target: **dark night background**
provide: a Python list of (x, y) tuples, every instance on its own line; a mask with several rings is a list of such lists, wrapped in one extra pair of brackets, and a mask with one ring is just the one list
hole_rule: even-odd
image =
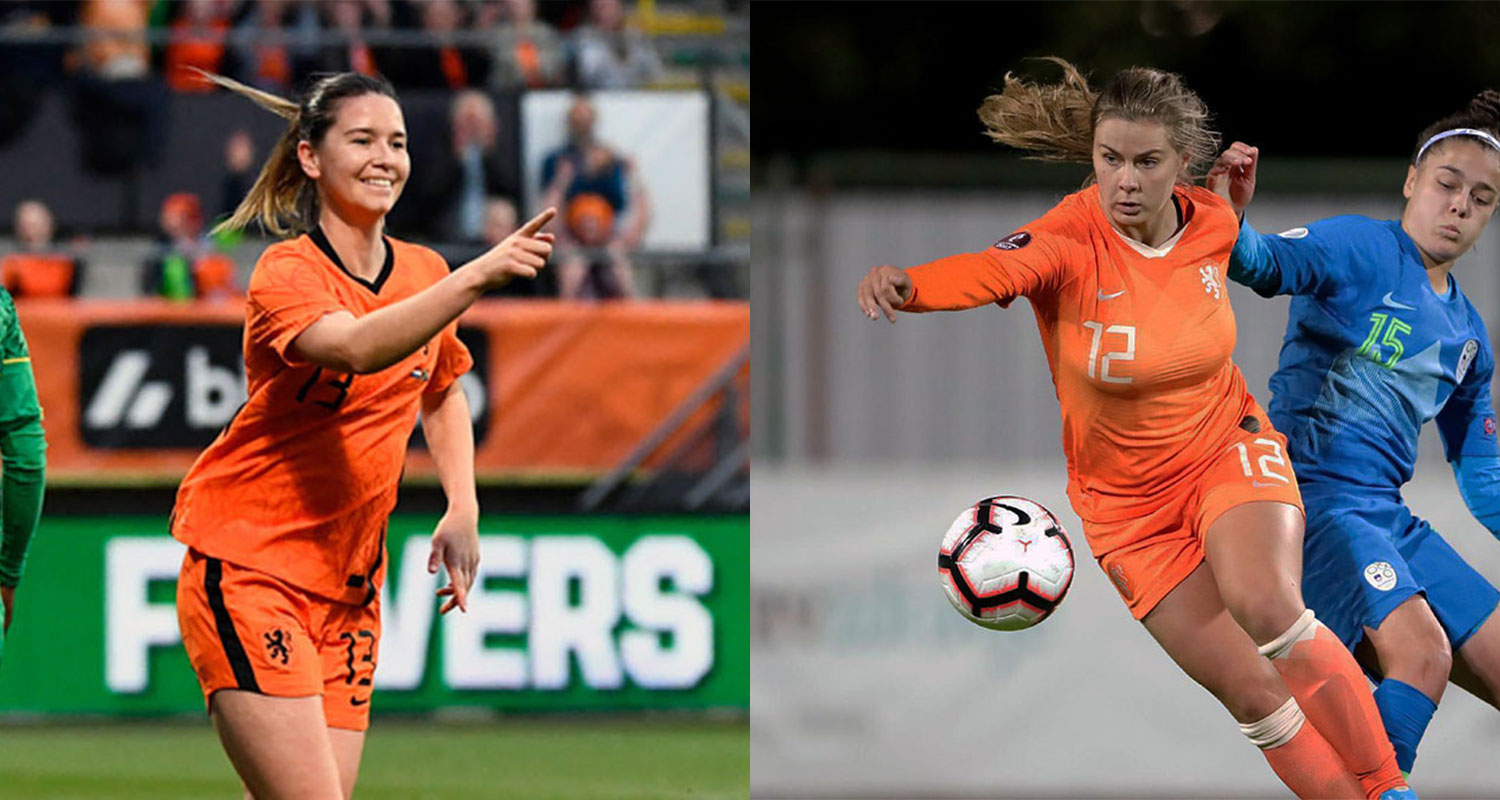
[(1026, 58), (1058, 54), (1078, 65), (1098, 88), (1117, 69), (1138, 64), (1179, 72), (1208, 104), (1227, 143), (1238, 138), (1260, 146), (1267, 159), (1300, 157), (1396, 160), (1407, 158), (1422, 127), (1460, 108), (1481, 88), (1500, 87), (1500, 3), (1482, 2), (919, 2), (763, 2), (752, 4), (756, 90), (752, 102), (757, 179), (771, 159), (790, 165), (800, 178), (834, 151), (894, 154), (910, 168), (923, 154), (972, 155), (1013, 162), (1018, 156), (984, 139), (974, 111), (1010, 70), (1043, 81), (1057, 77), (1056, 67)]

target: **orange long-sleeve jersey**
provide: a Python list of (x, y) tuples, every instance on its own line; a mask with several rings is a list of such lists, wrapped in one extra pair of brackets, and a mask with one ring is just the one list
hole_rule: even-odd
[(342, 602), (368, 602), (384, 577), (384, 525), (395, 504), (397, 487), (422, 395), (440, 393), (472, 366), (472, 358), (456, 335), (456, 321), (407, 358), (373, 374), (338, 374), (300, 360), (291, 345), (301, 333), (328, 313), (346, 310), (358, 317), (420, 292), (449, 273), (443, 258), (429, 249), (387, 238), (387, 260), (375, 281), (364, 281), (347, 272), (320, 230), (269, 247), (256, 265), (247, 295), (244, 352), (249, 399), (215, 441), (199, 457), (180, 486), (173, 515), (173, 536), (204, 554), (273, 575), (310, 592)]
[(1149, 511), (1174, 496), (1173, 489), (1203, 472), (1241, 425), (1265, 425), (1265, 418), (1230, 357), (1236, 341), (1235, 320), (1222, 282), (1239, 227), (1227, 202), (1201, 187), (1177, 187), (1173, 195), (1185, 223), (1176, 236), (1156, 249), (1128, 239), (1110, 225), (1101, 206), (1097, 185), (1066, 197), (1047, 214), (980, 253), (958, 255), (908, 269), (915, 288), (903, 311), (960, 310), (993, 303), (1006, 307), (1018, 296), (1026, 296), (1033, 307), (1061, 408), (1063, 447), (1068, 467), (1070, 500), (1081, 517), (1092, 522), (1120, 521)]

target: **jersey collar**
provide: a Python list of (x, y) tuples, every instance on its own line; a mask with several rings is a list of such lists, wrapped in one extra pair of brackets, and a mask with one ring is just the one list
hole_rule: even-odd
[(320, 226), (315, 226), (308, 234), (315, 245), (342, 271), (351, 279), (368, 289), (374, 294), (378, 295), (393, 270), (394, 256), (394, 249), (389, 238), (382, 236), (386, 246), (386, 250), (384, 262), (379, 273), (373, 281), (368, 281), (355, 275), (346, 268), (337, 254)]

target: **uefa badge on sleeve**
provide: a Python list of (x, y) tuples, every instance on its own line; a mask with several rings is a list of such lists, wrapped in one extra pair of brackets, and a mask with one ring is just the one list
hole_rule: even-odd
[(997, 241), (994, 246), (995, 248), (1008, 251), (1018, 250), (1026, 246), (1032, 241), (1032, 237), (1028, 232), (1022, 231), (1018, 231)]

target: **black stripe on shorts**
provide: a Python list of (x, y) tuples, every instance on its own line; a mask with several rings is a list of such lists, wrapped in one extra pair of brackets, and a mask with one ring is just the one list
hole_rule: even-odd
[(205, 584), (208, 601), (214, 615), (218, 634), (237, 682), (239, 689), (257, 692), (261, 691), (248, 658), (226, 607), (220, 586), (222, 575), (222, 561), (207, 556)]

